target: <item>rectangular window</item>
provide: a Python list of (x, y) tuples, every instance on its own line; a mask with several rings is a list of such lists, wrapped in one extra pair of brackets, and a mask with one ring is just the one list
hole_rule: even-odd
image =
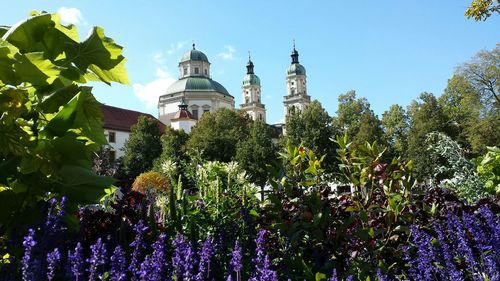
[(205, 75), (208, 75), (208, 72), (206, 68), (204, 71)]
[(185, 68), (184, 69), (184, 73), (182, 74), (187, 75), (187, 71), (188, 71), (187, 67)]
[(195, 67), (195, 74), (199, 74), (199, 68), (197, 67)]
[(116, 141), (116, 136), (115, 132), (108, 132), (108, 142), (111, 143), (115, 143)]
[(193, 109), (192, 112), (193, 118), (197, 120), (198, 118), (198, 110), (197, 109)]
[(210, 111), (209, 109), (205, 109), (204, 108), (203, 113), (206, 113)]

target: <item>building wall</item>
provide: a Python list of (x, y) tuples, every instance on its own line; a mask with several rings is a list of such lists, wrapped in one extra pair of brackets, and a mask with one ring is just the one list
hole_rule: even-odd
[(177, 120), (179, 121), (175, 121), (170, 124), (173, 129), (180, 130), (182, 129), (185, 132), (189, 134), (191, 132), (191, 128), (196, 124), (196, 121), (194, 120)]
[(198, 120), (206, 109), (211, 113), (221, 108), (234, 109), (234, 98), (215, 92), (184, 92), (160, 97), (159, 110), (159, 120), (166, 125), (170, 125), (170, 118), (179, 110), (178, 106), (180, 103), (183, 96), (188, 107), (188, 109), (196, 119), (195, 113), (198, 112), (197, 116)]
[[(106, 137), (109, 143), (109, 146), (114, 150), (116, 154), (115, 154), (117, 159), (123, 156), (124, 155), (124, 151), (123, 151), (126, 140), (128, 140), (129, 136), (130, 136), (130, 132), (124, 131), (120, 131), (108, 129), (105, 128), (104, 131)], [(115, 142), (113, 143), (109, 142), (109, 132), (115, 132)]]

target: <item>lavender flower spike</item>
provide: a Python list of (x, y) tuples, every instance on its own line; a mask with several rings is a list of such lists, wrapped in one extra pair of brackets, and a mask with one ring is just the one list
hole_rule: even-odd
[(111, 257), (110, 281), (122, 281), (126, 280), (127, 275), (126, 274), (127, 270), (127, 266), (125, 254), (121, 246), (117, 246), (114, 251), (112, 256)]
[(103, 276), (104, 270), (103, 268), (106, 264), (107, 253), (105, 244), (102, 241), (100, 237), (95, 244), (91, 246), (91, 256), (89, 260), (90, 267), (89, 270), (89, 280), (101, 280)]
[(75, 248), (75, 252), (73, 253), (69, 252), (68, 256), (70, 261), (70, 267), (74, 280), (79, 281), (80, 281), (84, 280), (85, 276), (85, 261), (83, 255), (83, 249), (80, 242), (78, 242)]
[(236, 279), (237, 281), (241, 281), (241, 270), (243, 266), (242, 263), (242, 250), (239, 243), (238, 239), (235, 243), (235, 245), (232, 253), (232, 257), (230, 263), (230, 267), (232, 271), (236, 272)]
[(203, 245), (202, 250), (200, 254), (200, 260), (198, 269), (198, 273), (196, 277), (197, 281), (209, 280), (210, 278), (210, 263), (213, 256), (215, 252), (214, 249), (213, 240), (212, 242), (212, 237), (208, 236)]
[(145, 233), (148, 229), (143, 220), (141, 220), (134, 226), (135, 237), (134, 241), (130, 245), (134, 250), (132, 254), (131, 261), (129, 266), (129, 270), (131, 275), (131, 280), (140, 280), (140, 270), (141, 264), (140, 260), (141, 260), (143, 254), (143, 250), (146, 249), (146, 244), (144, 241), (144, 237)]
[(24, 249), (24, 255), (22, 259), (22, 277), (23, 281), (30, 281), (35, 279), (32, 257), (33, 248), (37, 243), (34, 238), (35, 234), (35, 232), (32, 228), (28, 230), (28, 234), (24, 239), (23, 243)]
[(47, 270), (48, 268), (47, 275), (47, 279), (50, 281), (54, 279), (57, 267), (59, 262), (61, 258), (58, 248), (55, 248), (53, 251), (47, 254), (47, 265), (48, 263)]

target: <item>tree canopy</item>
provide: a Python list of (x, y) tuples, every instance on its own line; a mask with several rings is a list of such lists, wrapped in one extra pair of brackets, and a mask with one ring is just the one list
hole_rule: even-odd
[(302, 144), (306, 147), (315, 151), (319, 155), (326, 155), (326, 162), (332, 164), (336, 162), (335, 144), (330, 140), (335, 137), (334, 129), (331, 123), (332, 118), (328, 114), (322, 106), (320, 102), (315, 100), (311, 103), (302, 111), (294, 111), (287, 115), (285, 128), (286, 134), (286, 139), (290, 140), (292, 144), (297, 146)]
[(368, 101), (364, 98), (357, 98), (354, 89), (338, 97), (339, 105), (338, 104), (337, 116), (333, 118), (333, 125), (336, 131), (342, 134), (347, 134), (348, 139), (352, 141), (356, 145), (364, 144), (367, 142), (371, 143), (376, 141), (380, 144), (384, 144), (382, 136), (383, 134), (380, 121), (371, 109)]
[(238, 142), (243, 139), (247, 139), (249, 135), (248, 123), (251, 121), (244, 112), (222, 108), (214, 112), (206, 112), (192, 129), (189, 139), (186, 145), (187, 150), (189, 154), (198, 154), (204, 159), (213, 161), (216, 160), (226, 162), (231, 161), (236, 154), (236, 147)]
[(153, 118), (144, 115), (139, 117), (137, 122), (131, 129), (131, 134), (125, 144), (125, 153), (123, 157), (123, 164), (124, 174), (131, 183), (139, 174), (150, 170), (153, 166), (154, 161), (162, 152), (162, 147), (160, 139), (161, 133), (159, 126), (159, 121)]

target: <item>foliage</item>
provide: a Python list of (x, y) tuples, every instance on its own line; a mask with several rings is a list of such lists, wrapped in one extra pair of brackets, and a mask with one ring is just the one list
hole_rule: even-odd
[(314, 101), (301, 112), (296, 110), (287, 116), (285, 128), (286, 134), (286, 140), (290, 140), (295, 146), (301, 144), (315, 151), (319, 154), (325, 156), (332, 165), (325, 167), (331, 170), (334, 169), (335, 153), (335, 146), (330, 140), (334, 135), (334, 130), (331, 123), (331, 118), (318, 101)]
[(468, 17), (466, 18), (472, 18), (477, 21), (484, 21), (494, 13), (496, 13), (500, 14), (500, 1), (496, 0), (496, 4), (495, 5), (495, 0), (473, 0), (470, 5), (467, 9), (464, 15)]
[(413, 101), (411, 105), (408, 108), (408, 113), (410, 117), (410, 125), (408, 139), (408, 158), (413, 161), (414, 172), (418, 179), (426, 179), (432, 176), (433, 165), (438, 165), (437, 159), (432, 159), (429, 155), (425, 153), (427, 146), (425, 143), (425, 139), (428, 133), (436, 131), (449, 134), (453, 125), (448, 119), (444, 112), (443, 108), (433, 94), (429, 93), (423, 93), (419, 97), (420, 101)]
[(376, 141), (380, 144), (384, 144), (382, 136), (383, 134), (380, 121), (371, 109), (368, 101), (364, 98), (357, 98), (354, 89), (338, 97), (338, 101), (339, 103), (336, 117), (334, 117), (332, 123), (337, 133), (342, 135), (347, 134), (348, 138), (356, 145), (364, 145), (365, 141), (371, 143)]
[(99, 103), (94, 98), (89, 87), (82, 86), (85, 82), (92, 81), (129, 83), (124, 67), (125, 59), (122, 55), (122, 47), (116, 44), (112, 39), (105, 36), (102, 28), (94, 27), (85, 40), (80, 42), (76, 27), (72, 25), (66, 26), (61, 25), (59, 15), (33, 12), (30, 18), (2, 31), (0, 43), (0, 134), (2, 141), (0, 148), (0, 199), (3, 203), (0, 212), (0, 234), (14, 226), (31, 222), (40, 213), (32, 211), (38, 204), (42, 203), (45, 195), (52, 196), (68, 195), (70, 199), (68, 206), (73, 210), (77, 203), (92, 203), (98, 200), (113, 180), (93, 174), (91, 169), (93, 153), (106, 143), (102, 127), (102, 115)]
[(193, 128), (186, 146), (189, 154), (198, 154), (204, 159), (210, 161), (216, 160), (226, 162), (231, 161), (236, 154), (236, 147), (239, 141), (243, 139), (247, 139), (249, 135), (248, 126), (249, 120), (243, 111), (235, 111), (224, 108), (213, 112), (204, 113), (201, 118)]
[(496, 147), (487, 147), (488, 151), (486, 154), (475, 159), (476, 170), (481, 180), (484, 184), (489, 193), (494, 194), (500, 194), (500, 148)]
[(468, 159), (466, 159), (459, 144), (444, 134), (435, 132), (427, 135), (425, 143), (431, 159), (437, 159), (434, 165), (430, 165), (432, 169), (433, 177), (441, 186), (455, 190), (461, 199), (465, 200), (470, 203), (476, 202), (480, 199), (488, 196), (488, 192), (475, 171), (474, 166)]
[(258, 121), (256, 122), (250, 122), (249, 127), (250, 135), (248, 139), (242, 140), (237, 144), (235, 159), (242, 168), (249, 173), (250, 180), (260, 186), (265, 186), (268, 176), (268, 170), (265, 164), (271, 164), (276, 158), (276, 146), (272, 141), (272, 132), (268, 125)]
[(133, 180), (140, 174), (149, 170), (153, 167), (153, 161), (161, 154), (162, 150), (160, 139), (161, 133), (159, 125), (159, 121), (151, 117), (145, 116), (144, 115), (139, 117), (137, 122), (131, 129), (131, 133), (128, 139), (125, 143), (125, 153), (122, 160), (123, 164), (124, 173), (128, 180)]
[(500, 104), (500, 44), (496, 44), (498, 45), (491, 51), (484, 50), (479, 52), (473, 57), (471, 61), (465, 63), (458, 68), (457, 72), (465, 78), (479, 94), (483, 103), (487, 109), (494, 109), (499, 110)]
[(184, 147), (189, 137), (189, 135), (182, 130), (176, 130), (169, 126), (167, 126), (161, 138), (162, 151), (160, 157), (157, 158), (154, 165), (157, 170), (160, 170), (163, 163), (168, 160), (178, 163), (187, 160), (187, 155), (185, 154)]
[(111, 147), (107, 146), (102, 146), (100, 150), (94, 153), (93, 161), (92, 170), (95, 174), (100, 175), (112, 177), (116, 174), (118, 168), (118, 164), (115, 160), (111, 159)]
[(384, 130), (384, 134), (388, 145), (390, 154), (404, 156), (407, 150), (407, 144), (409, 121), (408, 116), (403, 108), (399, 105), (392, 105), (389, 109), (382, 114), (382, 118), (381, 123)]

